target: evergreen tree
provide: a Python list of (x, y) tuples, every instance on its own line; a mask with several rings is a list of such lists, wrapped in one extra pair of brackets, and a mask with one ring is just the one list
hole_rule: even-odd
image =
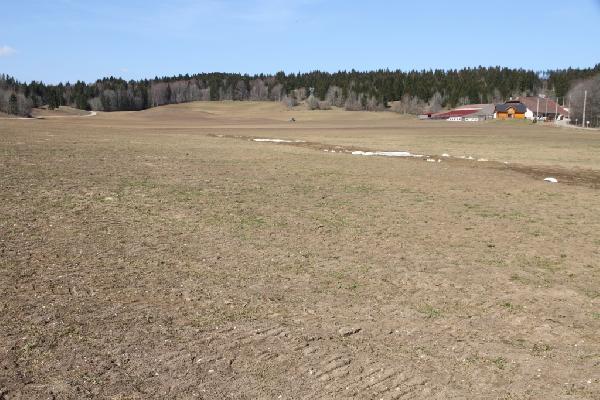
[(17, 115), (19, 114), (18, 105), (18, 99), (16, 94), (12, 93), (9, 98), (8, 107), (8, 113), (10, 114)]

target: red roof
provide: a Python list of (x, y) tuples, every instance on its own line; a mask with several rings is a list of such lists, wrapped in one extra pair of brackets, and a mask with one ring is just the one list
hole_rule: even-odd
[[(539, 97), (539, 114), (546, 114), (546, 101), (547, 103), (547, 110), (548, 114), (555, 114), (557, 106), (557, 103), (553, 100), (549, 98), (543, 98)], [(530, 96), (532, 97), (520, 97), (515, 100), (520, 102), (524, 104), (528, 109), (535, 113), (537, 108), (538, 97)], [(558, 114), (567, 115), (568, 113), (564, 108), (558, 105)]]
[(443, 119), (453, 117), (461, 117), (472, 114), (476, 113), (478, 110), (474, 109), (454, 109), (456, 110), (452, 110), (432, 115), (432, 118)]

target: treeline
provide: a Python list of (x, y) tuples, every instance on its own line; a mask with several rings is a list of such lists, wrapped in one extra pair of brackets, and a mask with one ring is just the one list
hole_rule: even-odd
[(600, 64), (593, 68), (550, 71), (543, 74), (530, 70), (495, 67), (466, 68), (459, 70), (445, 70), (399, 71), (381, 70), (368, 72), (346, 71), (331, 73), (317, 71), (296, 74), (280, 72), (274, 75), (247, 75), (228, 73), (207, 73), (157, 78), (148, 80), (130, 81), (112, 77), (102, 79), (90, 84), (82, 82), (48, 85), (41, 82), (21, 83), (8, 76), (0, 75), (0, 111), (23, 115), (27, 115), (31, 108), (45, 105), (54, 108), (65, 105), (87, 110), (112, 111), (141, 110), (162, 105), (202, 100), (207, 101), (232, 100), (281, 101), (293, 106), (304, 100), (311, 109), (327, 109), (333, 106), (344, 107), (349, 110), (379, 110), (391, 106), (397, 112), (414, 113), (471, 103), (500, 102), (512, 96), (533, 95), (542, 91), (553, 96), (564, 96), (575, 81), (589, 77), (600, 71)]

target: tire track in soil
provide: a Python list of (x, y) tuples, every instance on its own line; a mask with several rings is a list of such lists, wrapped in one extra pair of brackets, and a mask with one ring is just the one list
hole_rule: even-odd
[(295, 329), (281, 325), (270, 325), (265, 328), (229, 328), (207, 333), (211, 337), (200, 339), (206, 344), (210, 343), (210, 351), (214, 355), (206, 360), (214, 363), (220, 360), (229, 360), (228, 365), (236, 367), (223, 373), (233, 374), (226, 379), (233, 380), (238, 373), (250, 372), (258, 370), (282, 371), (291, 367), (298, 382), (309, 393), (295, 393), (303, 398), (327, 397), (360, 398), (397, 399), (414, 397), (416, 391), (428, 381), (411, 371), (401, 370), (384, 363), (359, 361), (369, 357), (369, 350), (360, 346), (350, 351), (343, 343), (346, 339), (324, 333), (320, 336), (308, 336), (306, 331), (299, 328)]

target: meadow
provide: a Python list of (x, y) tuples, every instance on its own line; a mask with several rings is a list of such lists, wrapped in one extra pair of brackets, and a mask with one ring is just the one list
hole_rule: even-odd
[[(419, 120), (389, 112), (309, 111), (269, 102), (194, 102), (135, 112), (100, 113), (87, 118), (68, 112), (39, 114), (45, 119), (0, 121), (0, 399), (282, 398), (445, 399), (600, 398), (600, 133), (518, 121), (469, 123)], [(404, 151), (424, 157), (357, 156), (356, 152)], [(555, 185), (544, 181), (547, 176), (559, 179)]]

